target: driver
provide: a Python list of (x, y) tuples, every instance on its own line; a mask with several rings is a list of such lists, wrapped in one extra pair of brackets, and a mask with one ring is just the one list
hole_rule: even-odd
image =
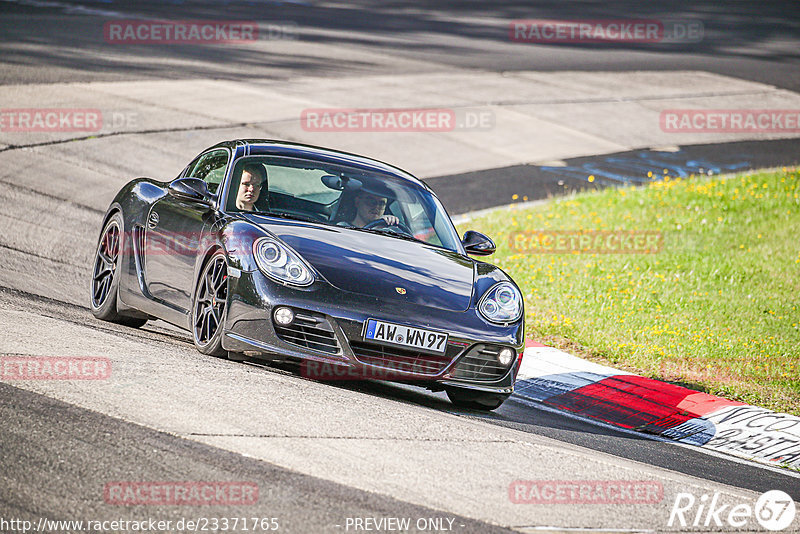
[(351, 224), (361, 229), (368, 224), (377, 220), (383, 219), (388, 227), (399, 224), (399, 218), (393, 215), (383, 214), (387, 205), (387, 198), (365, 192), (361, 192), (354, 198), (354, 203), (356, 210), (356, 214)]

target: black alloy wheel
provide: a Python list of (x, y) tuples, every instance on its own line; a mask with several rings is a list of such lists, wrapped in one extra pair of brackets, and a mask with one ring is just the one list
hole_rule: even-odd
[(147, 318), (128, 316), (120, 314), (117, 309), (120, 261), (125, 240), (122, 231), (122, 217), (120, 213), (115, 213), (104, 228), (97, 246), (90, 287), (90, 305), (93, 315), (99, 319), (137, 328), (147, 323)]
[(223, 253), (216, 253), (206, 264), (199, 278), (193, 304), (192, 315), (192, 330), (194, 342), (199, 351), (205, 354), (223, 357), (227, 356), (227, 352), (222, 348), (222, 333), (227, 302), (228, 290), (227, 262)]

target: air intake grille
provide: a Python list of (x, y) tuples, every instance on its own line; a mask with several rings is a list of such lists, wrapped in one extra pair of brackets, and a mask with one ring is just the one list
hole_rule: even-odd
[(273, 323), (277, 336), (285, 342), (318, 351), (334, 354), (340, 353), (340, 348), (335, 336), (333, 329), (327, 319), (322, 315), (304, 311), (293, 310), (295, 314), (294, 322), (287, 326), (282, 326), (275, 323), (273, 318)]
[(471, 349), (459, 360), (454, 369), (452, 374), (453, 378), (483, 381), (490, 381), (500, 379), (507, 373), (509, 366), (503, 366), (497, 360), (497, 356), (503, 347), (496, 345), (477, 344)]
[(142, 272), (144, 267), (143, 256), (145, 249), (145, 236), (142, 226), (136, 225), (133, 229), (133, 238), (132, 242), (134, 247), (135, 259), (139, 271)]
[[(446, 368), (452, 359), (451, 355), (444, 354), (440, 355), (431, 354), (389, 346), (367, 343), (356, 341), (351, 341), (350, 345), (357, 359), (363, 363), (395, 371), (420, 375), (436, 375)], [(447, 353), (451, 352), (449, 346)]]

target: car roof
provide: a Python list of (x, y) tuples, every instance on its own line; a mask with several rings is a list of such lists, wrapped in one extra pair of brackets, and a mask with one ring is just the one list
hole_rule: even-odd
[(381, 161), (351, 153), (322, 147), (280, 140), (258, 139), (238, 139), (221, 142), (208, 149), (225, 148), (231, 149), (237, 157), (248, 155), (268, 155), (305, 158), (331, 163), (346, 164), (363, 170), (383, 172), (399, 178), (432, 192), (426, 184), (406, 171), (400, 168)]

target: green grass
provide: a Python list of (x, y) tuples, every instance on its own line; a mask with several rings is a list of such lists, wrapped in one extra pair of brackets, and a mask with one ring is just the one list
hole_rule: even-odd
[[(499, 249), (489, 260), (503, 268), (519, 283), (526, 300), (526, 336), (594, 360), (741, 401), (800, 416), (800, 174), (794, 169), (723, 178), (674, 179), (667, 176), (644, 187), (613, 189), (575, 195), (525, 209), (499, 210), (462, 226), (492, 235)], [(659, 252), (642, 254), (532, 253), (511, 249), (514, 232), (545, 230), (628, 230), (661, 232), (664, 244)]]

